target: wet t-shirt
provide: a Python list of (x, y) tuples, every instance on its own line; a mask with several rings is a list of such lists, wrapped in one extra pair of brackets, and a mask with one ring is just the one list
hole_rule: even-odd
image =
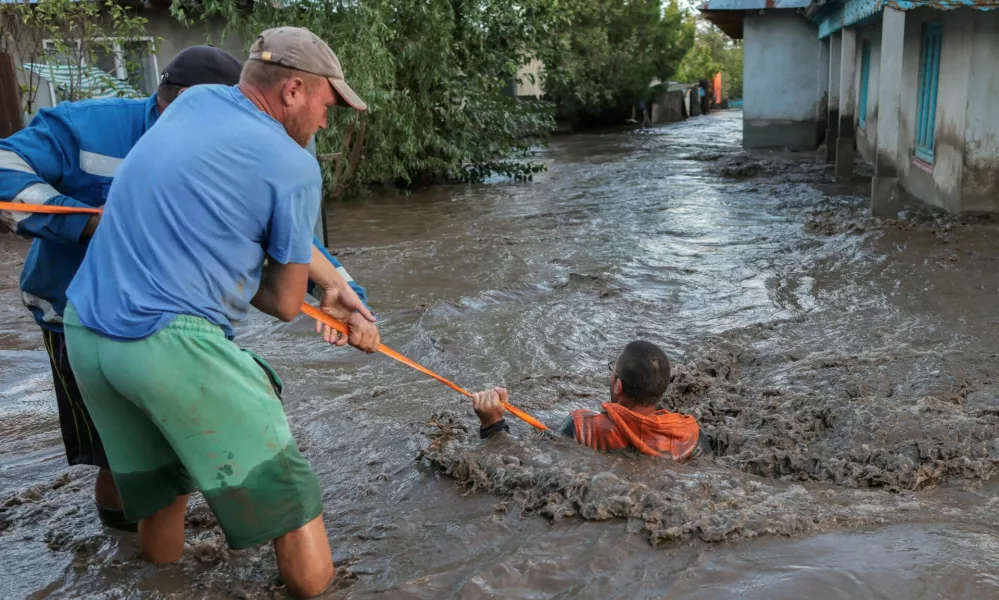
[(259, 285), (265, 255), (282, 264), (311, 262), (314, 219), (320, 205), (322, 181), (317, 161), (286, 134), (283, 126), (248, 100), (237, 87), (203, 85), (190, 88), (171, 105), (124, 159), (112, 184), (103, 215), (84, 260), (67, 293), (83, 325), (107, 337), (120, 340), (144, 339), (167, 326), (178, 314), (202, 317), (222, 327), (228, 337), (233, 338), (233, 323), (244, 319)]

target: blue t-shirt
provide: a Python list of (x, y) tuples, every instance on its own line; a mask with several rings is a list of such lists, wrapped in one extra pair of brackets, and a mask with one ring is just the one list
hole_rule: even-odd
[(104, 214), (82, 264), (66, 293), (84, 326), (107, 337), (120, 340), (139, 340), (162, 330), (178, 315), (200, 316), (222, 327), (231, 340), (234, 323), (246, 317), (250, 301), (259, 288), (264, 255), (282, 264), (305, 264), (311, 261), (314, 222), (321, 197), (322, 179), (317, 161), (287, 135), (282, 125), (248, 100), (237, 87), (201, 85), (190, 88), (172, 104), (125, 158), (111, 187)]

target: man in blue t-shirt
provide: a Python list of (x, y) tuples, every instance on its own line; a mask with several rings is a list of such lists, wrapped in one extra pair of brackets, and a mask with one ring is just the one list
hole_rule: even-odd
[(340, 341), (372, 353), (380, 341), (374, 318), (329, 261), (321, 260), (311, 241), (322, 189), (319, 166), (304, 148), (318, 129), (326, 126), (329, 108), (341, 102), (361, 111), (367, 107), (345, 82), (338, 59), (327, 44), (306, 29), (285, 27), (263, 31), (253, 46), (237, 87), (203, 86), (188, 91), (135, 146), (121, 165), (89, 251), (68, 290), (64, 320), (69, 354), (86, 404), (103, 439), (127, 518), (140, 520), (139, 545), (142, 557), (154, 562), (174, 561), (184, 552), (184, 514), (189, 493), (200, 488), (233, 548), (247, 548), (274, 539), (280, 573), (292, 594), (311, 598), (328, 586), (334, 571), (322, 518), (319, 482), (297, 448), (277, 393), (280, 382), (268, 367), (233, 344), (234, 323), (244, 319), (251, 305), (286, 322), (298, 315), (310, 279), (322, 289), (321, 308), (347, 323), (351, 335)]
[[(237, 84), (242, 63), (217, 47), (193, 46), (180, 51), (162, 71), (156, 94), (146, 99), (104, 98), (62, 103), (52, 109), (41, 109), (28, 127), (0, 141), (0, 200), (14, 203), (87, 208), (103, 206), (118, 166), (137, 141), (152, 126), (171, 103), (192, 86), (204, 84)], [(135, 531), (137, 526), (124, 518), (103, 445), (83, 401), (68, 358), (62, 324), (66, 290), (83, 259), (99, 219), (98, 215), (76, 214), (35, 214), (17, 211), (0, 211), (0, 217), (14, 232), (34, 238), (20, 274), (21, 297), (41, 329), (43, 342), (50, 362), (60, 426), (67, 462), (99, 467), (94, 488), (94, 497), (101, 522), (110, 527)]]

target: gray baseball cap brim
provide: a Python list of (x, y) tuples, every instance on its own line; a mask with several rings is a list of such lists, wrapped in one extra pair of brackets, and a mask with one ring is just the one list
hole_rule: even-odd
[(330, 83), (339, 96), (350, 106), (359, 112), (363, 112), (367, 111), (367, 105), (342, 78), (338, 79), (331, 77), (327, 77)]

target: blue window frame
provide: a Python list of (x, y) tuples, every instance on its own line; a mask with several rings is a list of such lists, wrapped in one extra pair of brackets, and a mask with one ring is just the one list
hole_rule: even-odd
[(861, 60), (860, 85), (858, 115), (858, 123), (861, 128), (866, 127), (866, 123), (870, 70), (871, 46), (870, 41), (863, 41), (861, 49)]
[(917, 158), (932, 164), (934, 159), (934, 143), (936, 111), (941, 49), (942, 27), (939, 22), (925, 24), (923, 28), (916, 122), (915, 154)]

